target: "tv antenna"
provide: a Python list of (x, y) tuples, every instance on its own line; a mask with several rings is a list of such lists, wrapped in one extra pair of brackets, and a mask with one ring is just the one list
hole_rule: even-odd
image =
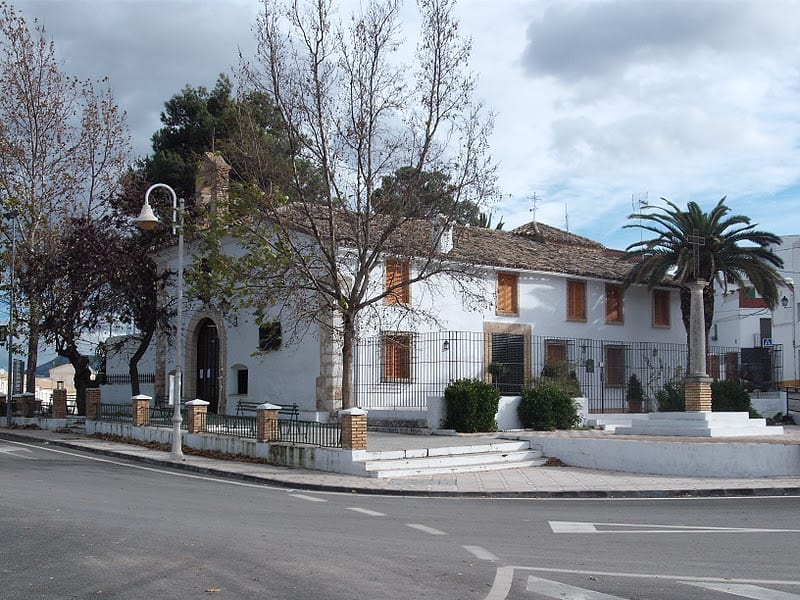
[(642, 209), (650, 206), (648, 202), (648, 192), (644, 192), (637, 194), (632, 194), (631, 198), (632, 208), (633, 212), (638, 215), (640, 231), (640, 242), (643, 241), (643, 231), (641, 227), (642, 221), (641, 215), (642, 213)]
[(536, 233), (539, 233), (539, 230), (537, 222), (536, 214), (541, 198), (538, 198), (534, 191), (533, 195), (528, 197), (531, 202), (532, 207), (528, 210), (533, 214), (533, 226)]

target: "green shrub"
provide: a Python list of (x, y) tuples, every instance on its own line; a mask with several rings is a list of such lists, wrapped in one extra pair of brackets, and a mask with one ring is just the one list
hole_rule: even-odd
[[(741, 383), (733, 381), (716, 381), (711, 383), (712, 401), (712, 412), (745, 412), (754, 413), (750, 406), (750, 399), (749, 395)], [(685, 410), (685, 402), (684, 387), (682, 382), (668, 382), (662, 389), (656, 392), (656, 398), (658, 402), (658, 410), (662, 412), (679, 412)]]
[(712, 411), (723, 412), (750, 412), (750, 397), (742, 384), (737, 381), (716, 381), (711, 384), (712, 398)]
[(570, 429), (578, 425), (580, 419), (577, 406), (568, 392), (561, 386), (551, 382), (544, 382), (534, 387), (527, 387), (522, 390), (520, 403), (518, 409), (518, 415), (524, 427), (541, 431), (557, 429)]
[(638, 376), (633, 372), (628, 379), (626, 391), (626, 397), (629, 407), (629, 412), (641, 412), (644, 398), (644, 390)]
[(477, 379), (459, 379), (451, 382), (445, 390), (444, 395), (446, 404), (447, 414), (445, 426), (465, 433), (496, 431), (497, 428), (496, 415), (498, 410), (500, 395), (499, 391), (492, 385)]
[(534, 387), (546, 383), (554, 384), (562, 388), (573, 398), (580, 397), (583, 395), (576, 372), (567, 361), (556, 361), (545, 365), (542, 370), (541, 378), (534, 381)]
[(662, 389), (658, 390), (655, 395), (658, 405), (658, 412), (680, 412), (685, 411), (685, 404), (684, 387), (682, 382), (667, 382)]

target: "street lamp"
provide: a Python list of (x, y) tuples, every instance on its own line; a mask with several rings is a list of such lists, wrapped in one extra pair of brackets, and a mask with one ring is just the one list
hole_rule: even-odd
[(180, 403), (182, 384), (182, 348), (183, 320), (182, 315), (183, 287), (184, 203), (183, 199), (178, 200), (175, 191), (167, 184), (157, 183), (150, 186), (146, 192), (144, 203), (139, 216), (135, 220), (136, 226), (145, 231), (152, 231), (160, 222), (155, 215), (149, 202), (149, 196), (154, 189), (163, 188), (171, 194), (173, 211), (172, 218), (172, 234), (178, 236), (177, 296), (177, 313), (175, 363), (175, 376), (173, 382), (173, 416), (171, 421), (173, 425), (172, 446), (170, 457), (173, 460), (184, 460), (181, 439), (181, 430), (182, 418), (180, 410)]
[(16, 238), (17, 218), (20, 213), (16, 210), (11, 210), (6, 212), (2, 215), (4, 219), (9, 219), (12, 223), (11, 252), (10, 270), (9, 313), (7, 338), (8, 358), (8, 384), (6, 396), (6, 413), (7, 427), (11, 428), (12, 420), (12, 412), (11, 405), (12, 401), (13, 379), (13, 334), (15, 306), (15, 297), (14, 293), (15, 279), (15, 256)]

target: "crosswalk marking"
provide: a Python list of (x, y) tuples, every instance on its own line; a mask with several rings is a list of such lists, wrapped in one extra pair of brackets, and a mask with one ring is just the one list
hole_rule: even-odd
[(800, 600), (800, 595), (793, 594), (777, 590), (773, 590), (748, 584), (736, 584), (705, 582), (688, 582), (682, 581), (681, 583), (706, 589), (725, 593), (745, 598), (756, 600)]
[(465, 545), (463, 548), (480, 560), (495, 562), (499, 561), (498, 557), (481, 547), (477, 546), (472, 546)]
[(378, 517), (385, 516), (387, 514), (379, 512), (363, 508), (357, 507), (348, 507), (347, 510), (364, 514), (369, 516), (373, 516)]
[(533, 576), (528, 576), (526, 591), (543, 595), (550, 598), (555, 598), (559, 599), (568, 598), (572, 600), (623, 600), (622, 598), (596, 591), (588, 590), (567, 584), (548, 580)]
[(430, 527), (423, 525), (410, 523), (405, 526), (433, 535), (446, 535), (446, 533), (440, 530)]

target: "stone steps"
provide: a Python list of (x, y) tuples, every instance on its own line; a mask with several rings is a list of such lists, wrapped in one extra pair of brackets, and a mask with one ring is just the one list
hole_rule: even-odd
[(527, 441), (518, 442), (501, 442), (464, 446), (371, 452), (367, 452), (363, 460), (367, 476), (379, 478), (398, 478), (425, 475), (474, 472), (534, 466), (540, 466), (546, 462), (540, 451), (532, 449)]

